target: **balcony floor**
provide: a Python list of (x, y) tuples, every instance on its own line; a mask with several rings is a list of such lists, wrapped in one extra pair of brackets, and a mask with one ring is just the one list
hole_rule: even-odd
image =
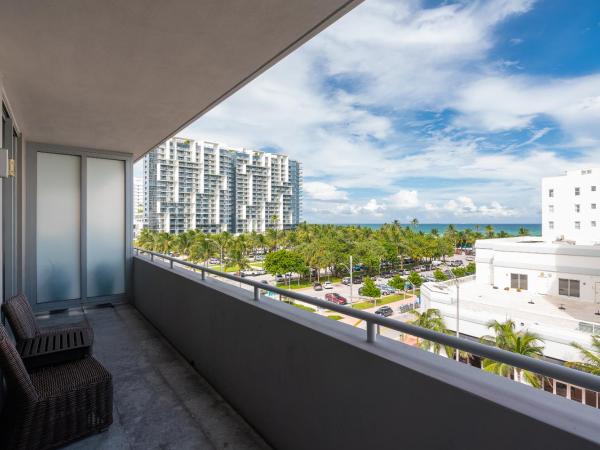
[(67, 449), (200, 449), (264, 449), (269, 448), (253, 430), (205, 380), (172, 347), (131, 305), (121, 305), (113, 307), (85, 308), (85, 312), (72, 310), (38, 317), (42, 326), (83, 320), (84, 316), (95, 330), (94, 356), (112, 372), (114, 387), (114, 403), (113, 424), (108, 431), (74, 443)]

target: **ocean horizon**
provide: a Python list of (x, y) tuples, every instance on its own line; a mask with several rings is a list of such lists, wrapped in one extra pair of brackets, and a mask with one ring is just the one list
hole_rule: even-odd
[[(500, 224), (488, 223), (482, 224), (466, 223), (462, 224), (454, 223), (453, 224), (457, 231), (463, 231), (468, 229), (485, 233), (485, 228), (489, 225), (493, 226), (495, 234), (502, 231), (512, 235), (517, 235), (521, 227), (526, 228), (532, 236), (541, 236), (541, 224), (537, 223)], [(437, 229), (439, 233), (443, 233), (450, 224), (448, 223), (420, 223), (414, 228), (425, 233), (430, 233), (433, 229)], [(355, 226), (369, 228), (376, 230), (382, 227), (385, 223), (334, 223), (328, 225), (347, 226)], [(401, 226), (412, 226), (407, 223), (402, 223)]]

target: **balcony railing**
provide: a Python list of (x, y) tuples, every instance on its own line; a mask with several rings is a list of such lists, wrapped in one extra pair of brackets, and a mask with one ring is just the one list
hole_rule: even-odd
[(206, 274), (210, 274), (253, 287), (255, 301), (260, 301), (262, 291), (267, 291), (323, 308), (365, 321), (366, 325), (366, 342), (375, 343), (377, 336), (377, 325), (456, 349), (481, 357), (489, 359), (578, 386), (600, 393), (600, 377), (553, 363), (528, 357), (491, 346), (426, 329), (414, 325), (336, 304), (313, 297), (216, 270), (169, 256), (140, 248), (134, 248), (136, 254), (147, 254), (152, 261), (157, 258), (169, 263), (171, 268), (177, 265), (191, 268), (201, 272), (202, 280), (206, 279)]

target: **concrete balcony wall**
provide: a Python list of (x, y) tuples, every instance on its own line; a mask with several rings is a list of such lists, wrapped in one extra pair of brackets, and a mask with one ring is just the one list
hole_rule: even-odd
[(134, 305), (197, 369), (236, 410), (275, 448), (296, 449), (501, 449), (512, 448), (545, 449), (600, 449), (600, 413), (596, 410), (381, 337), (373, 344), (368, 344), (362, 331), (266, 298), (254, 303), (251, 293), (213, 279), (199, 281), (200, 276), (184, 269), (169, 269), (167, 265), (137, 257), (134, 261)]

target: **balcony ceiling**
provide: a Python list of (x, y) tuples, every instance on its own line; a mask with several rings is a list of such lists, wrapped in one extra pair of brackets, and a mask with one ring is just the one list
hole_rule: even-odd
[(29, 141), (78, 146), (133, 153), (137, 158), (206, 112), (361, 2), (362, 0), (184, 0), (159, 1), (137, 0), (67, 0), (42, 2), (37, 0), (7, 0), (2, 2), (0, 18), (0, 76), (19, 127)]

